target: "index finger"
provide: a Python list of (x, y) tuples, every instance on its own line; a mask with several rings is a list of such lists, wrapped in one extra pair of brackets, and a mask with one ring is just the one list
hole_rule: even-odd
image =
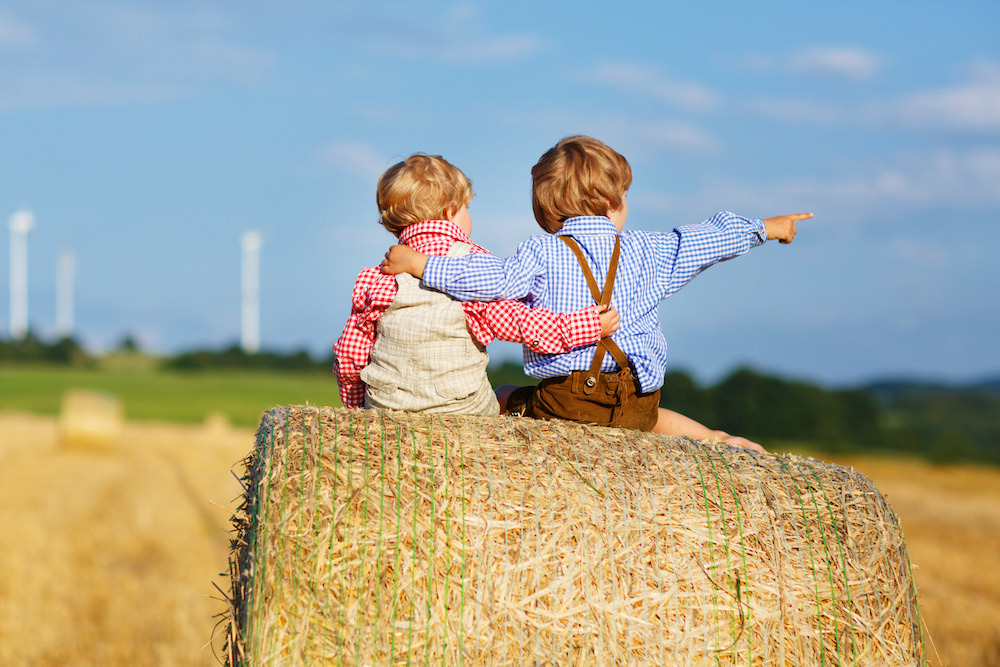
[(792, 214), (787, 216), (792, 222), (796, 222), (804, 219), (813, 218), (813, 213), (809, 212), (805, 213)]

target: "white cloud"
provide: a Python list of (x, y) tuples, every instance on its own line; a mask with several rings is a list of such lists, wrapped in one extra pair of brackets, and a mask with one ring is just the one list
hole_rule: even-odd
[(908, 124), (921, 127), (982, 131), (993, 131), (1000, 130), (1000, 80), (987, 79), (978, 81), (973, 81), (948, 88), (917, 93), (905, 97), (892, 104), (890, 110), (898, 114), (899, 118)]
[(822, 103), (809, 100), (790, 98), (779, 98), (774, 96), (749, 101), (748, 106), (764, 116), (782, 121), (810, 124), (832, 125), (841, 123), (848, 117), (843, 109), (833, 107), (826, 103)]
[(799, 98), (783, 98), (771, 96), (750, 101), (749, 107), (766, 117), (784, 121), (815, 125), (867, 125), (886, 126), (896, 129), (902, 127), (969, 132), (995, 132), (1000, 130), (1000, 63), (980, 60), (967, 68), (971, 76), (968, 80), (947, 87), (922, 90), (892, 98), (876, 99), (851, 105), (845, 104), (840, 105)]
[(883, 57), (870, 50), (855, 46), (818, 46), (800, 50), (789, 55), (779, 57), (761, 53), (751, 53), (743, 56), (742, 61), (747, 68), (758, 71), (778, 71), (802, 75), (841, 78), (858, 81), (872, 79), (880, 73), (884, 65)]
[(850, 46), (840, 47), (819, 47), (807, 49), (794, 54), (786, 62), (790, 71), (808, 75), (830, 76), (855, 80), (868, 80), (873, 78), (881, 71), (883, 64), (882, 59), (878, 54), (862, 48)]
[(378, 177), (390, 164), (391, 160), (379, 153), (373, 146), (361, 142), (345, 141), (338, 141), (330, 144), (322, 149), (321, 153), (324, 160), (342, 169), (359, 174), (368, 181), (374, 183)]
[(971, 210), (1000, 206), (1000, 147), (966, 151), (940, 150), (929, 152), (900, 154), (891, 162), (878, 166), (831, 174), (822, 178), (791, 178), (766, 184), (721, 180), (708, 184), (697, 192), (675, 193), (669, 197), (651, 193), (634, 194), (633, 205), (637, 211), (640, 207), (661, 215), (696, 216), (722, 207), (748, 214), (767, 215), (806, 210), (816, 213), (818, 222), (852, 225), (881, 218), (880, 211), (902, 212), (935, 209), (954, 210), (958, 217)]
[(638, 124), (633, 131), (641, 143), (649, 144), (698, 153), (710, 152), (718, 149), (719, 145), (716, 139), (701, 128), (691, 123), (675, 121), (659, 121)]
[[(228, 23), (222, 15), (210, 12), (143, 8), (119, 5), (76, 11), (70, 8), (32, 29), (23, 28), (5, 40), (32, 44), (30, 53), (18, 52), (8, 56), (4, 67), (0, 67), (0, 108), (21, 108), (154, 102), (193, 94), (208, 85), (228, 84), (247, 85), (256, 83), (273, 65), (270, 54), (250, 48), (227, 36)], [(12, 33), (10, 17), (0, 16), (0, 35)]]
[(682, 109), (696, 111), (713, 109), (719, 105), (718, 95), (708, 88), (697, 84), (678, 81), (667, 78), (649, 68), (627, 63), (604, 63), (583, 74), (584, 79), (653, 98)]
[(2, 8), (0, 8), (0, 48), (20, 48), (34, 45), (37, 41), (37, 36), (34, 30), (26, 23)]
[(951, 261), (951, 253), (940, 244), (932, 243), (911, 237), (899, 237), (890, 242), (889, 251), (892, 257), (908, 264), (929, 269), (941, 269), (949, 265)]
[(379, 17), (377, 28), (370, 35), (368, 46), (375, 43), (379, 50), (430, 60), (445, 61), (454, 65), (500, 63), (518, 60), (537, 52), (543, 47), (544, 41), (537, 33), (516, 33), (492, 34), (484, 26), (490, 25), (480, 17), (481, 11), (474, 3), (459, 3), (443, 13), (431, 13), (421, 6), (417, 12), (405, 13), (399, 9), (394, 11), (386, 10), (385, 15)]

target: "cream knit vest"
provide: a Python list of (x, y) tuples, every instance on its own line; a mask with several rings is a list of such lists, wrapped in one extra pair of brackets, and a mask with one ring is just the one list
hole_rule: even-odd
[[(484, 348), (470, 336), (462, 304), (440, 292), (423, 287), (419, 281), (406, 273), (397, 276), (398, 292), (391, 305), (378, 321), (378, 334), (367, 365), (360, 374), (367, 387), (365, 405), (369, 408), (383, 408), (423, 412), (492, 415), (499, 415), (499, 406), (486, 374), (488, 356)], [(448, 256), (460, 256), (468, 253), (470, 245), (456, 242), (449, 251)]]

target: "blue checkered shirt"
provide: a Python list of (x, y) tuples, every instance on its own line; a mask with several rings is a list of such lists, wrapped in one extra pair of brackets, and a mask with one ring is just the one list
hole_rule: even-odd
[[(761, 219), (747, 219), (722, 211), (700, 224), (678, 227), (670, 232), (622, 231), (620, 258), (612, 300), (622, 324), (612, 337), (634, 364), (643, 392), (653, 391), (662, 385), (667, 361), (667, 345), (658, 320), (658, 305), (710, 265), (743, 254), (766, 240), (766, 229)], [(558, 234), (531, 237), (519, 245), (515, 254), (505, 260), (489, 254), (471, 254), (461, 257), (429, 256), (423, 276), (424, 284), (464, 301), (514, 298), (525, 299), (533, 307), (542, 307), (561, 312), (571, 312), (594, 303), (575, 255), (557, 235), (571, 235), (580, 245), (600, 287), (604, 284), (617, 230), (607, 217), (588, 216), (567, 219)], [(590, 344), (559, 355), (540, 354), (524, 348), (524, 373), (539, 379), (564, 375), (589, 368), (596, 346)], [(610, 355), (606, 355), (601, 369), (612, 373), (618, 367)]]

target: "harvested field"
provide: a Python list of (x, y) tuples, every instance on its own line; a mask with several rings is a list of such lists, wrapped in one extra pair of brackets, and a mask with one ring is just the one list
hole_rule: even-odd
[[(212, 584), (227, 588), (228, 524), (241, 490), (231, 472), (254, 445), (251, 429), (227, 429), (215, 422), (209, 428), (127, 422), (115, 455), (59, 451), (57, 419), (0, 412), (0, 534), (4, 535), (0, 558), (0, 664), (21, 666), (92, 665), (217, 665), (210, 643), (216, 615), (225, 608)], [(915, 461), (874, 458), (840, 459), (872, 479), (900, 519), (913, 567), (927, 636), (928, 665), (1000, 667), (1000, 469), (984, 467), (931, 465)]]
[(251, 441), (250, 431), (126, 423), (114, 452), (62, 448), (57, 419), (5, 414), (0, 415), (0, 571), (0, 664), (19, 666), (169, 666), (218, 664), (210, 645), (215, 617), (223, 608), (213, 582), (225, 587), (218, 575), (226, 568), (229, 521), (240, 487), (231, 472)]

